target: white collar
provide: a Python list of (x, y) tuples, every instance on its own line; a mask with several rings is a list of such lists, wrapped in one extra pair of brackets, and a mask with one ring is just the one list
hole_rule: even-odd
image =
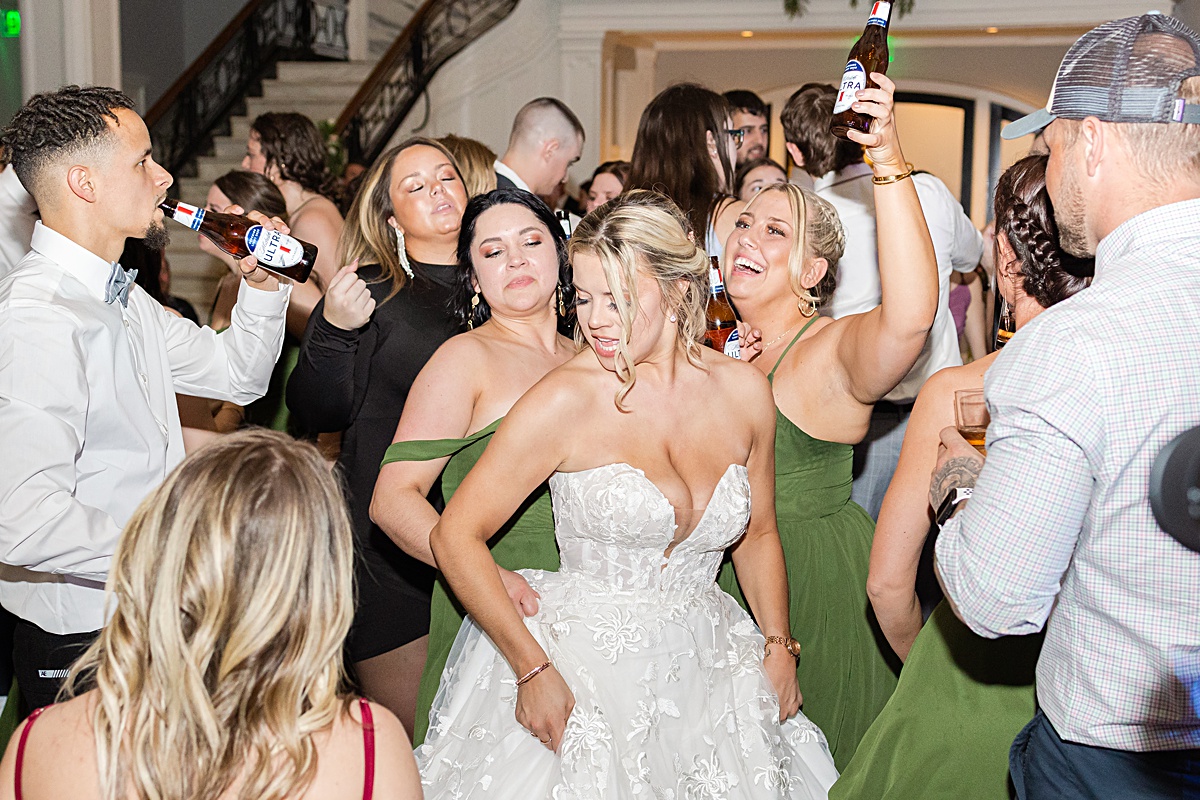
[(45, 257), (81, 282), (97, 297), (104, 301), (108, 281), (112, 272), (112, 264), (63, 235), (52, 229), (39, 220), (35, 224), (30, 248)]
[(494, 168), (497, 173), (504, 176), (514, 183), (519, 188), (531, 193), (532, 191), (528, 184), (510, 167), (497, 159), (494, 164)]
[(872, 168), (863, 161), (849, 166), (839, 171), (831, 171), (818, 178), (814, 179), (814, 189), (818, 191), (833, 186), (868, 175), (874, 174)]
[(19, 207), (34, 210), (36, 207), (32, 197), (25, 188), (10, 165), (0, 170), (0, 188), (18, 203)]

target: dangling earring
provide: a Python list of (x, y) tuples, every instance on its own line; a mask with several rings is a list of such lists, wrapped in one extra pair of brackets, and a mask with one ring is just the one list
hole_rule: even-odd
[(403, 231), (397, 227), (395, 229), (397, 240), (397, 252), (399, 263), (406, 275), (411, 279), (415, 276), (407, 255), (405, 247), (405, 237)]
[(816, 314), (818, 305), (817, 301), (809, 291), (805, 290), (804, 294), (799, 297), (797, 303), (798, 309), (803, 317), (810, 318)]
[(556, 291), (558, 314), (561, 317), (565, 318), (567, 315), (567, 311), (563, 299), (563, 293), (561, 284), (556, 286)]
[(468, 329), (473, 329), (476, 313), (480, 300), (480, 295), (477, 290), (472, 297), (470, 305), (470, 310), (467, 322)]

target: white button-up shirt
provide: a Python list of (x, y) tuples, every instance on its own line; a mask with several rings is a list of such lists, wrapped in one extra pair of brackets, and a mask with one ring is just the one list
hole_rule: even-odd
[(105, 622), (103, 587), (121, 530), (143, 500), (185, 456), (175, 392), (247, 403), (264, 394), (281, 347), (290, 286), (266, 293), (242, 284), (229, 329), (220, 334), (169, 313), (137, 285), (131, 289), (127, 307), (104, 300), (111, 264), (39, 222), (33, 231), (32, 250), (0, 282), (0, 470), (0, 603), (11, 612), (53, 634), (97, 631)]
[(0, 278), (14, 268), (29, 250), (34, 226), (37, 219), (36, 205), (31, 196), (23, 186), (11, 165), (0, 170)]
[[(983, 239), (945, 185), (932, 174), (912, 175), (933, 244), (939, 273), (939, 296), (937, 312), (925, 346), (911, 371), (885, 399), (894, 402), (911, 402), (926, 380), (937, 370), (962, 364), (956, 329), (948, 304), (951, 271), (970, 272), (978, 265), (983, 251)], [(846, 235), (845, 252), (838, 266), (837, 288), (824, 313), (835, 318), (870, 311), (881, 303), (872, 170), (867, 164), (855, 164), (839, 172), (826, 174), (813, 182), (816, 193), (836, 207)]]
[(1059, 735), (1070, 742), (1134, 751), (1200, 748), (1200, 554), (1189, 550), (1158, 528), (1148, 497), (1152, 464), (1166, 443), (1200, 422), (1200, 208), (1200, 199), (1159, 207), (1128, 220), (1098, 243), (1093, 286), (1043, 312), (1021, 329), (986, 373), (985, 392), (992, 421), (987, 432), (987, 458), (971, 500), (941, 531), (936, 546), (938, 567), (945, 587), (965, 622), (980, 635), (991, 637), (1047, 631), (1037, 668), (1037, 700)]

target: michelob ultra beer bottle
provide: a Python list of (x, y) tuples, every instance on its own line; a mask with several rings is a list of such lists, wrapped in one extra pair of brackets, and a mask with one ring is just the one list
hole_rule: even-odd
[(710, 260), (710, 295), (707, 306), (707, 330), (704, 338), (707, 345), (734, 358), (739, 358), (740, 348), (736, 316), (725, 292), (719, 266), (718, 256), (712, 256)]
[(892, 3), (881, 0), (874, 3), (863, 33), (850, 52), (832, 113), (830, 131), (840, 138), (849, 139), (847, 133), (851, 128), (868, 134), (872, 117), (855, 111), (850, 107), (856, 100), (856, 93), (865, 88), (877, 88), (877, 84), (869, 79), (871, 72), (886, 73), (889, 64), (888, 33)]
[(253, 254), (263, 268), (300, 283), (307, 281), (316, 261), (318, 249), (315, 245), (301, 241), (278, 231), (265, 229), (249, 217), (215, 212), (168, 199), (159, 205), (165, 215), (205, 236), (222, 250), (239, 260)]

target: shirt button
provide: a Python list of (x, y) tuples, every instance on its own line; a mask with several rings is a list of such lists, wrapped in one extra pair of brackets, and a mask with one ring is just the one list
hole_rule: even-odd
[(130, 328), (130, 324), (128, 320), (127, 319), (123, 319), (123, 324), (127, 329)]
[(141, 381), (145, 384), (147, 383), (147, 376), (143, 373), (139, 373), (139, 377)]

